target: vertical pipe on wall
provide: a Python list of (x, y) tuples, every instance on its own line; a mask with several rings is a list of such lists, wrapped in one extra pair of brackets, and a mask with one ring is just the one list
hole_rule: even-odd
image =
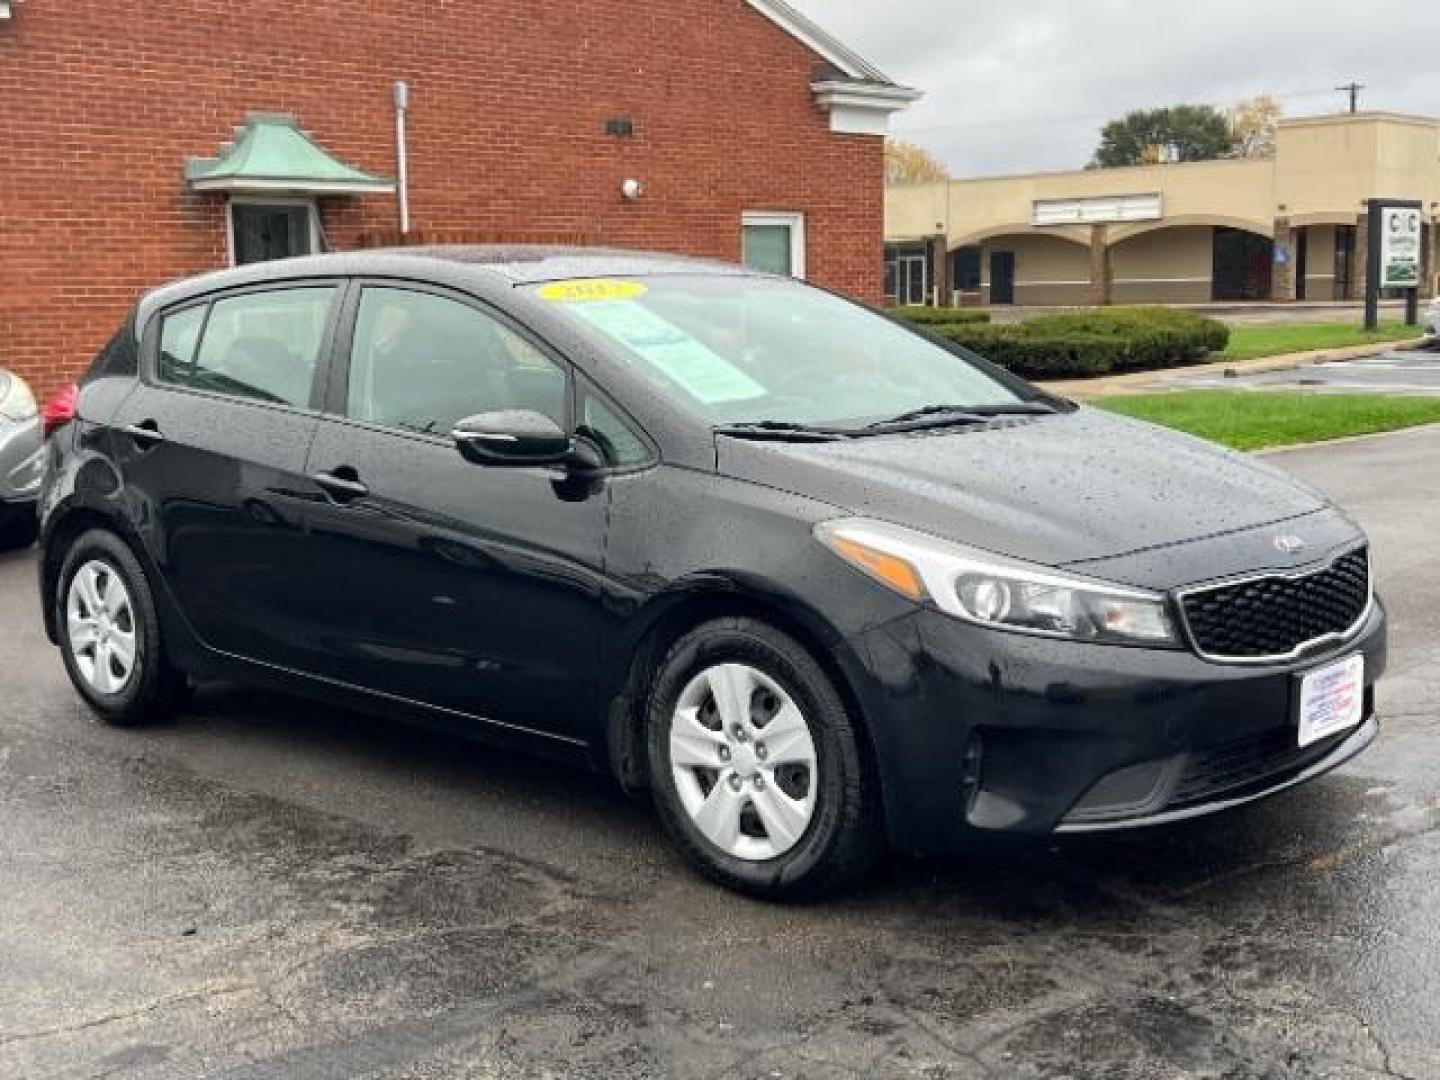
[(394, 92), (397, 178), (398, 223), (401, 236), (406, 237), (410, 230), (407, 135), (406, 122), (409, 99), (409, 87), (405, 81), (396, 81), (393, 88)]

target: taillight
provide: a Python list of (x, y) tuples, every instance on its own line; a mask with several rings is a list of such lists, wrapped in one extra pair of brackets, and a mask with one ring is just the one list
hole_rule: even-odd
[(42, 411), (42, 428), (44, 436), (48, 438), (54, 431), (75, 419), (76, 413), (76, 405), (79, 389), (77, 384), (72, 383), (51, 397), (45, 404)]

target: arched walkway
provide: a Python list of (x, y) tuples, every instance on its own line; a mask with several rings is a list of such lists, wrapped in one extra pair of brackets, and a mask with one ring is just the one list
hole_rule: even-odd
[(1090, 230), (1067, 227), (1040, 229), (1023, 223), (978, 230), (951, 243), (952, 275), (955, 291), (967, 301), (987, 304), (1052, 305), (1078, 305), (1090, 302)]

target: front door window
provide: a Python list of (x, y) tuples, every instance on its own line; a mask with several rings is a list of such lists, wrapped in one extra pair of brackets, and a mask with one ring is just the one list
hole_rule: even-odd
[(241, 265), (313, 253), (312, 234), (312, 206), (308, 204), (278, 204), (234, 203), (231, 207), (232, 247), (235, 265)]

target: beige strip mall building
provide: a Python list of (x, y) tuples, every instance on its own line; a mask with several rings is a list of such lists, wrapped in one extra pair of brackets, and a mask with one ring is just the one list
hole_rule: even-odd
[(1361, 113), (1288, 120), (1279, 125), (1273, 159), (1226, 160), (969, 179), (889, 189), (886, 204), (886, 289), (896, 303), (1060, 305), (1357, 299), (1363, 297), (1367, 243), (1365, 200), (1374, 197), (1420, 200), (1424, 219), (1422, 295), (1436, 295), (1440, 248), (1440, 120), (1385, 113)]

